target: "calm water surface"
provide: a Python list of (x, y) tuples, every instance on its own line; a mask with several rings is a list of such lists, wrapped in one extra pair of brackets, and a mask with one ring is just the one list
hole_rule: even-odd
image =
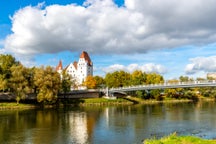
[(77, 108), (67, 108), (56, 110), (48, 109), (50, 110), (26, 110), (0, 111), (0, 143), (3, 144), (120, 144), (118, 143), (127, 144), (142, 143), (143, 140), (147, 138), (160, 137), (176, 132), (180, 135), (192, 135), (208, 139), (216, 138), (216, 103), (212, 102), (202, 102), (198, 103), (185, 103), (165, 104), (143, 105), (120, 106), (98, 107), (94, 106)]

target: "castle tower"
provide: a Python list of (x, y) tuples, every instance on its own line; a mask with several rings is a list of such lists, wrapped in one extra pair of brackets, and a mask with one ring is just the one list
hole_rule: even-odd
[(68, 74), (71, 75), (72, 79), (76, 81), (75, 82), (78, 87), (82, 85), (82, 84), (86, 79), (87, 76), (93, 76), (93, 64), (87, 52), (83, 51), (80, 56), (78, 62), (76, 61), (73, 62), (68, 65), (65, 69)]
[(79, 60), (77, 64), (78, 65), (77, 70), (78, 83), (81, 84), (84, 82), (87, 76), (92, 76), (93, 74), (93, 64), (87, 52), (83, 51), (80, 56)]

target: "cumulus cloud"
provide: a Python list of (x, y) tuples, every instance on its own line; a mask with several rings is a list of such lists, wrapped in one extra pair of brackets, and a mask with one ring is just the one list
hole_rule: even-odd
[(140, 65), (136, 64), (131, 64), (126, 66), (118, 64), (115, 64), (105, 68), (103, 68), (103, 70), (105, 73), (117, 71), (122, 70), (126, 71), (131, 73), (136, 70), (140, 70), (147, 73), (155, 72), (156, 73), (163, 74), (167, 72), (167, 70), (164, 66), (151, 63), (149, 63), (147, 64)]
[(4, 42), (5, 41), (0, 39), (0, 54), (1, 54), (5, 53), (5, 49), (3, 49)]
[(55, 5), (45, 6), (40, 4), (37, 6), (28, 6), (19, 10), (11, 17), (12, 23), (12, 33), (6, 39), (4, 47), (6, 51), (12, 52), (19, 56), (34, 56), (43, 53), (56, 53), (67, 50), (76, 51), (86, 50), (92, 53), (121, 53), (125, 54), (132, 53), (144, 53), (150, 50), (165, 48), (170, 48), (185, 45), (195, 45), (215, 42), (216, 38), (216, 20), (215, 16), (216, 10), (216, 0), (189, 0), (174, 1), (172, 0), (154, 1), (150, 0), (125, 0), (124, 6), (120, 7), (115, 4), (112, 0), (86, 0), (83, 5), (70, 4), (66, 5)]
[(191, 63), (186, 66), (185, 71), (188, 74), (194, 74), (201, 71), (206, 72), (216, 72), (216, 56), (212, 56), (208, 57), (198, 57), (190, 59)]

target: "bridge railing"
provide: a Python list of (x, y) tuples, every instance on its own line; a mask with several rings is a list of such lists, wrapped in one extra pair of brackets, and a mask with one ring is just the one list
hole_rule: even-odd
[(214, 80), (207, 80), (203, 81), (194, 81), (182, 82), (178, 82), (174, 83), (174, 82), (171, 83), (167, 82), (156, 84), (139, 85), (133, 86), (134, 85), (130, 86), (116, 88), (112, 88), (108, 90), (110, 91), (118, 91), (135, 90), (150, 89), (167, 88), (176, 88), (180, 87), (178, 88), (185, 87), (190, 87), (203, 86), (201, 87), (208, 86), (216, 86), (216, 81)]

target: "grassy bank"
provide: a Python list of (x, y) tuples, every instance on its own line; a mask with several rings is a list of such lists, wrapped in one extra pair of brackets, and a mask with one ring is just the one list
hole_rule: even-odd
[(135, 103), (144, 104), (150, 104), (165, 103), (170, 103), (185, 102), (190, 102), (193, 100), (185, 99), (165, 99), (161, 101), (160, 101), (153, 99), (145, 100), (140, 98), (129, 96), (125, 98), (126, 100), (131, 101)]
[(145, 144), (216, 144), (216, 140), (207, 140), (196, 137), (190, 136), (177, 136), (175, 132), (174, 134), (169, 135), (171, 136), (164, 137), (158, 140), (156, 139), (148, 139), (143, 142)]
[(15, 109), (13, 110), (18, 109), (27, 109), (36, 108), (37, 106), (36, 105), (28, 104), (21, 104), (23, 103), (18, 104), (14, 102), (3, 102), (5, 103), (0, 103), (0, 110), (11, 109)]
[[(47, 105), (44, 105), (43, 108), (50, 108), (55, 107), (55, 108), (64, 106), (65, 105), (81, 106), (90, 105), (98, 105), (96, 106), (102, 105), (100, 106), (107, 105), (122, 105), (141, 104), (150, 104), (169, 103), (174, 103), (189, 102), (193, 100), (181, 99), (166, 99), (162, 101), (158, 101), (153, 99), (151, 100), (145, 100), (140, 98), (129, 96), (128, 96), (124, 98), (113, 99), (101, 98), (97, 98), (79, 99), (73, 99), (62, 101), (59, 103)], [(16, 102), (4, 102), (0, 103), (0, 110), (5, 109), (28, 109), (40, 107), (42, 105), (32, 104), (25, 104), (21, 103), (17, 104)], [(216, 101), (213, 99), (206, 99), (205, 100), (204, 98), (199, 100), (203, 101)]]
[(133, 104), (133, 103), (127, 100), (121, 98), (115, 99), (98, 98), (90, 98), (88, 99), (83, 99), (83, 103), (80, 104), (83, 105), (111, 105), (126, 104)]

